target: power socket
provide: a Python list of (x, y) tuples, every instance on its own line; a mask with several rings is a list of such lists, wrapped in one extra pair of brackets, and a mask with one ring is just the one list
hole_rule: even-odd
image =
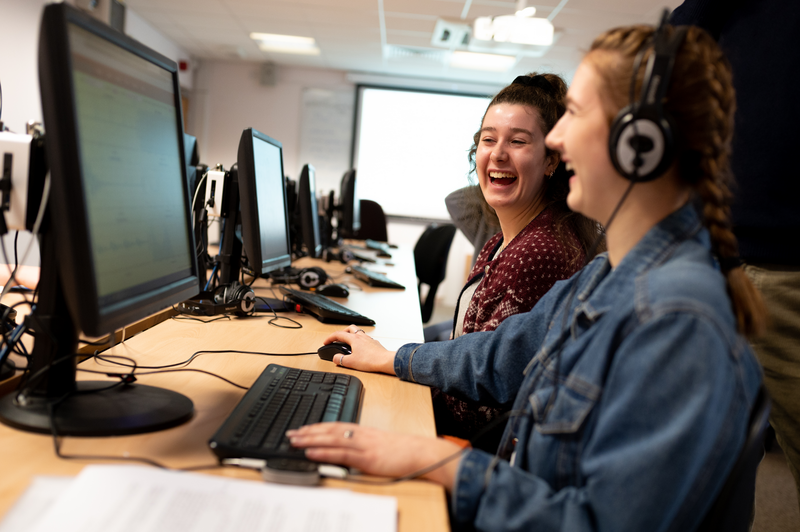
[[(26, 230), (26, 224), (28, 205), (28, 191), (29, 171), (31, 163), (31, 146), (33, 137), (29, 135), (0, 132), (0, 173), (1, 183), (8, 183), (8, 185), (3, 184), (0, 194), (0, 206), (9, 230)], [(6, 188), (10, 184), (10, 190)]]
[(209, 215), (213, 216), (220, 217), (223, 209), (223, 204), (225, 177), (226, 172), (223, 170), (209, 170), (207, 173), (205, 191), (205, 205)]

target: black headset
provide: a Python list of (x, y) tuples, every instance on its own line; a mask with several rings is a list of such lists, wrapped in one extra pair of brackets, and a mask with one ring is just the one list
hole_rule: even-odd
[(347, 249), (343, 249), (339, 251), (332, 250), (327, 248), (323, 250), (322, 258), (327, 262), (336, 261), (346, 264), (355, 259), (353, 252)]
[(297, 284), (302, 288), (308, 290), (315, 288), (325, 283), (328, 279), (327, 273), (319, 267), (302, 268), (299, 272), (292, 274), (287, 274), (281, 271), (271, 273), (270, 277), (275, 284), (292, 283)]
[[(684, 26), (677, 27), (672, 38), (667, 38), (666, 31), (669, 11), (665, 10), (659, 26), (651, 39), (644, 44), (635, 58), (630, 88), (630, 104), (622, 109), (612, 122), (609, 139), (609, 149), (611, 160), (616, 170), (625, 178), (635, 182), (647, 182), (659, 177), (668, 169), (674, 157), (675, 144), (673, 120), (663, 110), (662, 102), (666, 94), (678, 49), (684, 41), (688, 28)], [(636, 77), (650, 41), (653, 45), (653, 52), (648, 59), (639, 99), (634, 98)]]
[(249, 315), (254, 311), (255, 305), (255, 296), (254, 292), (250, 287), (235, 281), (228, 285), (219, 288), (214, 295), (215, 303), (223, 305), (233, 303), (237, 304), (235, 312), (238, 316), (245, 316)]

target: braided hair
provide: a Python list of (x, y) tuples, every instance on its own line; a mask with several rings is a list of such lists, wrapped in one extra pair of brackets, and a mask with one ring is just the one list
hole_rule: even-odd
[[(579, 267), (582, 263), (585, 255), (587, 262), (590, 258), (587, 254), (595, 254), (605, 250), (603, 241), (599, 241), (600, 227), (596, 222), (569, 209), (566, 202), (569, 191), (569, 178), (571, 173), (567, 172), (564, 162), (559, 162), (553, 175), (545, 182), (544, 201), (544, 208), (555, 206), (554, 219), (555, 237), (564, 248), (574, 250), (571, 260)], [(539, 74), (533, 72), (523, 76), (517, 77), (513, 83), (500, 90), (493, 98), (487, 107), (481, 122), (481, 126), (489, 109), (499, 104), (521, 105), (531, 107), (538, 111), (540, 129), (545, 136), (550, 132), (566, 110), (567, 83), (559, 76), (551, 73)], [(475, 175), (476, 167), (476, 155), (481, 133), (480, 129), (473, 135), (473, 144), (468, 153), (471, 169), (470, 175)], [(473, 187), (483, 208), (484, 216), (491, 220), (499, 227), (494, 211), (486, 202), (480, 187)], [(544, 155), (560, 157), (556, 151), (546, 146)]]
[[(697, 27), (689, 27), (684, 41), (677, 54), (668, 90), (663, 104), (665, 113), (671, 116), (675, 125), (676, 161), (679, 175), (693, 190), (711, 239), (712, 249), (725, 276), (739, 331), (750, 337), (760, 334), (766, 326), (767, 312), (761, 296), (744, 272), (738, 257), (738, 242), (731, 228), (731, 204), (734, 179), (729, 166), (729, 156), (734, 123), (735, 99), (730, 65), (719, 47), (709, 34)], [(652, 38), (654, 30), (651, 26), (631, 26), (610, 30), (596, 38), (586, 58), (600, 77), (605, 107), (611, 121), (619, 109), (628, 104), (633, 63), (637, 54)], [(644, 76), (644, 68), (637, 71), (636, 90), (638, 95)], [(647, 62), (651, 49), (645, 53), (642, 63)], [(674, 28), (668, 27), (668, 33), (674, 32)]]

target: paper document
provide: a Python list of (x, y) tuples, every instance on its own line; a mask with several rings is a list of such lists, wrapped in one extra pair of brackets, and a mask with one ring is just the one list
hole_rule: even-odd
[(392, 497), (359, 494), (344, 490), (287, 486), (194, 473), (167, 471), (138, 466), (118, 466), (90, 465), (85, 468), (40, 519), (26, 528), (30, 532), (164, 532), (315, 532), (323, 530), (327, 532), (397, 532), (397, 501)]

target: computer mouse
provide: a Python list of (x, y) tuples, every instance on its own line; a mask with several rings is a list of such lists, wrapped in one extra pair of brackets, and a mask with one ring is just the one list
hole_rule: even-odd
[(345, 285), (337, 283), (332, 284), (327, 284), (316, 287), (316, 292), (323, 296), (330, 297), (336, 297), (345, 298), (349, 296), (349, 290)]
[(351, 354), (351, 347), (347, 344), (335, 341), (329, 344), (324, 345), (318, 349), (318, 354), (321, 359), (329, 361), (332, 361), (336, 354), (340, 354), (347, 355)]

